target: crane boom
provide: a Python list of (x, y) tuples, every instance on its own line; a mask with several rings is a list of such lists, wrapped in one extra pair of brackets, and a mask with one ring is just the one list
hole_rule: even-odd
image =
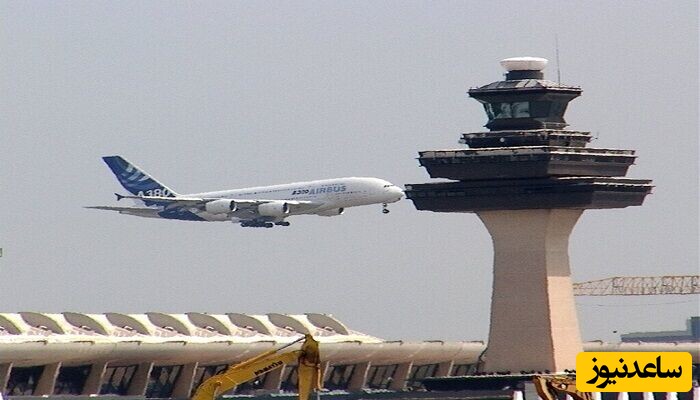
[[(278, 349), (271, 350), (238, 364), (232, 365), (223, 373), (210, 377), (198, 386), (191, 400), (211, 400), (243, 383), (250, 381), (271, 371), (282, 367), (287, 364), (298, 361), (299, 400), (307, 400), (312, 390), (321, 388), (320, 379), (320, 357), (317, 343), (310, 334), (305, 337)], [(302, 349), (279, 354), (282, 350), (301, 341), (303, 339)]]
[(688, 275), (684, 276), (667, 276), (645, 277), (615, 277), (599, 280), (576, 283), (573, 286), (575, 296), (589, 296), (634, 295), (677, 295), (700, 294), (700, 276), (696, 275)]

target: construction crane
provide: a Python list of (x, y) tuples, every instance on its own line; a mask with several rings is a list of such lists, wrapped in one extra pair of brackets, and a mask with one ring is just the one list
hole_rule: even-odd
[(696, 275), (687, 275), (685, 276), (634, 277), (615, 277), (599, 280), (576, 283), (573, 286), (575, 296), (605, 296), (620, 295), (624, 296), (641, 295), (677, 295), (700, 294), (700, 276)]
[[(232, 365), (223, 373), (210, 377), (198, 386), (191, 400), (212, 400), (226, 392), (243, 383), (253, 380), (262, 375), (295, 361), (298, 363), (298, 400), (308, 400), (311, 390), (321, 390), (320, 358), (318, 342), (314, 340), (312, 336), (308, 334), (301, 338), (280, 348), (271, 350), (238, 364)], [(302, 341), (304, 341), (300, 350), (282, 352), (282, 350)]]

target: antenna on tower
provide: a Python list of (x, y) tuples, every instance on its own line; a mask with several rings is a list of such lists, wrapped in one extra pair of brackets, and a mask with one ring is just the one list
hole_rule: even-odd
[(560, 85), (561, 83), (560, 63), (559, 61), (559, 49), (558, 36), (555, 32), (555, 47), (556, 57), (557, 77), (557, 81)]

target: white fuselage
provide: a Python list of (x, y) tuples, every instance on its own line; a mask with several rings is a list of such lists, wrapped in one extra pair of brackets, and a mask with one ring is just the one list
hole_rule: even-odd
[(130, 199), (136, 202), (137, 207), (109, 206), (90, 206), (86, 208), (112, 211), (140, 217), (195, 221), (228, 221), (240, 223), (241, 227), (259, 227), (288, 226), (287, 217), (292, 215), (309, 214), (331, 217), (342, 214), (345, 208), (373, 204), (383, 204), (382, 213), (389, 213), (386, 204), (395, 202), (403, 198), (403, 191), (389, 182), (381, 179), (368, 177), (364, 178), (352, 177), (310, 181), (268, 186), (188, 194), (180, 194), (159, 182), (144, 171), (119, 155), (101, 157), (122, 186), (131, 194), (124, 195), (115, 193), (117, 200)]
[[(398, 201), (402, 198), (403, 192), (400, 188), (382, 179), (366, 177), (348, 177), (286, 184), (190, 194), (183, 194), (182, 197), (191, 197), (254, 200), (308, 201), (320, 204), (317, 208), (300, 212), (290, 212), (290, 215), (317, 214), (332, 210), (372, 204), (391, 203)], [(207, 221), (230, 221), (232, 218), (219, 214), (211, 214), (204, 211), (193, 211), (196, 215)]]

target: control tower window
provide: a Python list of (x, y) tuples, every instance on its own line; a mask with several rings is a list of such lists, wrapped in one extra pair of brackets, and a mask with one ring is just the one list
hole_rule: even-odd
[(501, 103), (485, 103), (484, 106), (489, 119), (523, 118), (527, 118), (530, 117), (530, 102), (503, 102)]
[(553, 116), (562, 117), (565, 111), (568, 104), (568, 102), (560, 101), (553, 101), (552, 104), (551, 108), (550, 113), (549, 115)]
[(510, 104), (512, 118), (526, 118), (530, 116), (529, 102), (515, 102)]
[(544, 118), (549, 116), (550, 111), (550, 107), (553, 102), (547, 101), (534, 101), (530, 103), (530, 112), (532, 117), (537, 118)]

